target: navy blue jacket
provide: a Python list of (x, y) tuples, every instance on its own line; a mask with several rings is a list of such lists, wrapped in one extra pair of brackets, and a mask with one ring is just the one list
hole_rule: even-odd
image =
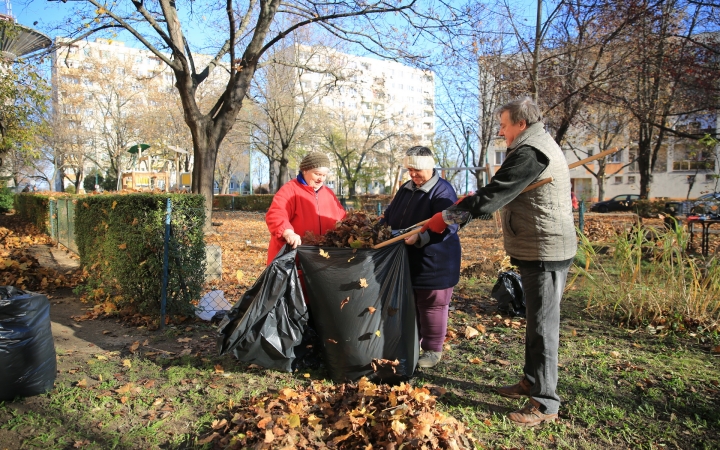
[[(424, 232), (416, 245), (407, 246), (412, 285), (414, 289), (426, 289), (430, 290), (445, 289), (455, 286), (459, 280), (461, 248), (457, 233), (458, 225), (450, 225), (443, 234)], [(411, 180), (402, 185), (384, 213), (384, 222), (394, 230), (401, 230), (432, 217), (435, 213), (440, 212), (454, 204), (457, 199), (455, 191), (451, 184), (434, 173), (433, 177), (418, 189)]]

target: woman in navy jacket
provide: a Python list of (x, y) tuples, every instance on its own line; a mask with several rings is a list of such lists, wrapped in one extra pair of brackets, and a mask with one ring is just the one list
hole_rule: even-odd
[[(425, 232), (405, 239), (408, 251), (411, 279), (415, 297), (421, 345), (423, 352), (418, 362), (419, 367), (433, 367), (440, 361), (447, 327), (449, 305), (453, 289), (459, 280), (461, 249), (457, 233), (458, 225), (450, 225), (443, 234)], [(456, 192), (450, 183), (440, 177), (435, 169), (435, 161), (431, 150), (426, 147), (416, 146), (407, 150), (404, 165), (408, 170), (411, 180), (403, 184), (384, 213), (384, 221), (394, 230), (402, 230), (429, 218), (454, 204), (457, 200)]]

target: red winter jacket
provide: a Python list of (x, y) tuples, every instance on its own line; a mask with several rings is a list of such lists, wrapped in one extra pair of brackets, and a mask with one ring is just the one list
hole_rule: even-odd
[(317, 235), (324, 234), (327, 230), (335, 228), (336, 222), (345, 218), (345, 211), (333, 192), (327, 186), (322, 186), (316, 193), (312, 187), (300, 183), (297, 179), (293, 179), (281, 187), (275, 195), (266, 216), (266, 223), (271, 234), (270, 242), (268, 250), (267, 265), (271, 262), (286, 243), (282, 236), (284, 230), (291, 229), (302, 238), (308, 230)]

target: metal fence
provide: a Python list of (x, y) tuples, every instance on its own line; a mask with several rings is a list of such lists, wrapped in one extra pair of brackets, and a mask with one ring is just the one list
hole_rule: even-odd
[(78, 254), (78, 248), (75, 241), (75, 203), (69, 199), (51, 199), (49, 203), (49, 212), (51, 237), (59, 243)]
[[(161, 317), (161, 324), (164, 324), (165, 312), (167, 301), (188, 301), (195, 305), (195, 312), (198, 317), (204, 320), (211, 320), (218, 317), (218, 313), (223, 313), (230, 309), (231, 305), (224, 297), (224, 292), (216, 287), (222, 279), (222, 251), (219, 245), (206, 243), (204, 247), (204, 254), (199, 256), (204, 259), (200, 265), (204, 274), (184, 273), (183, 262), (178, 255), (188, 255), (182, 248), (188, 241), (187, 236), (204, 231), (192, 228), (205, 221), (194, 220), (205, 213), (205, 209), (185, 209), (181, 212), (173, 211), (171, 199), (167, 199), (166, 208), (164, 237), (162, 282), (160, 311)], [(196, 277), (203, 275), (203, 286), (199, 298), (178, 298), (184, 291), (185, 277)], [(168, 283), (175, 280), (176, 287), (168, 289)]]

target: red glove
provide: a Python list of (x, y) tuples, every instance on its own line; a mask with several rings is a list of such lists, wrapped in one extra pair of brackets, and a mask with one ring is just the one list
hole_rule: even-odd
[(440, 234), (444, 232), (448, 225), (445, 222), (442, 215), (442, 212), (438, 212), (430, 218), (430, 220), (422, 227), (421, 232), (424, 232), (429, 229), (433, 232)]

